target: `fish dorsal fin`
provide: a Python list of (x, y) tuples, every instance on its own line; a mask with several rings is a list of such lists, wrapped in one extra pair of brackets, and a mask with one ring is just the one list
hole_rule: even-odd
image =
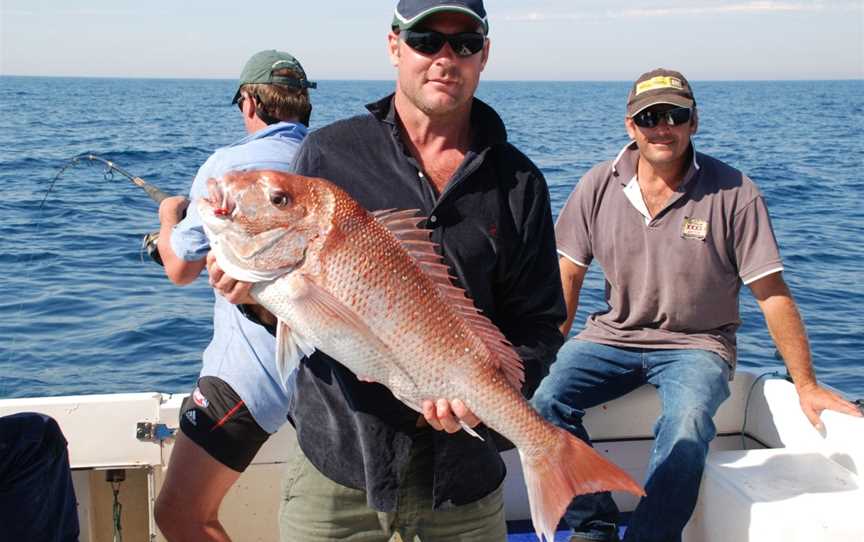
[(425, 221), (424, 217), (418, 216), (419, 210), (404, 210), (398, 211), (390, 209), (372, 212), (372, 215), (394, 235), (420, 268), (433, 282), (441, 293), (460, 316), (464, 319), (492, 353), (492, 360), (516, 389), (520, 389), (524, 381), (524, 369), (522, 360), (501, 332), (474, 304), (462, 288), (455, 285), (456, 278), (450, 273), (450, 269), (437, 250), (438, 245), (431, 241), (431, 230), (419, 227), (420, 223)]

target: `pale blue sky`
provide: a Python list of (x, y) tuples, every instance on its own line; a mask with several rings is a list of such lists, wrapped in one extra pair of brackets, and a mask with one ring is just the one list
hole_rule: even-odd
[[(864, 0), (836, 1), (663, 0), (656, 2), (613, 0), (589, 2), (570, 0), (486, 0), (491, 25), (492, 53), (484, 79), (527, 80), (631, 80), (643, 71), (661, 66), (679, 69), (693, 80), (756, 79), (864, 79)], [(248, 55), (265, 48), (288, 50), (300, 58), (311, 79), (392, 79), (394, 73), (385, 53), (385, 36), (396, 0), (231, 1), (0, 0), (0, 75), (23, 75), (236, 78)]]

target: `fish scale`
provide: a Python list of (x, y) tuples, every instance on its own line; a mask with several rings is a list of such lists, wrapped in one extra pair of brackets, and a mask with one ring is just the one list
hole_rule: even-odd
[[(416, 364), (408, 379), (389, 369), (400, 385), (407, 381), (424, 382), (424, 388), (399, 390), (399, 397), (412, 405), (418, 405), (425, 399), (447, 396), (454, 390), (448, 389), (447, 382), (461, 382), (440, 369), (441, 353), (451, 354), (468, 348), (469, 331), (443, 302), (442, 296), (433, 282), (421, 274), (416, 262), (403, 250), (400, 244), (386, 228), (364, 212), (358, 218), (358, 206), (338, 206), (333, 218), (334, 224), (347, 225), (340, 228), (344, 235), (332, 236), (325, 244), (320, 255), (322, 272), (321, 285), (336, 297), (350, 305), (377, 333), (380, 339), (398, 353), (396, 357), (412, 356), (435, 361), (427, 364)], [(379, 359), (373, 361), (379, 367), (377, 371), (367, 367), (355, 366), (349, 368), (361, 376), (386, 373), (392, 364)], [(417, 326), (418, 322), (432, 322), (440, 324), (433, 332), (440, 340), (428, 343), (429, 330)], [(357, 262), (377, 262), (359, 273)], [(384, 384), (393, 387), (395, 383), (382, 380)], [(434, 354), (428, 351), (434, 348), (438, 351)], [(369, 291), (379, 294), (370, 297)]]
[(219, 265), (233, 278), (253, 282), (252, 297), (278, 318), (278, 364), (284, 376), (300, 358), (287, 355), (318, 349), (345, 365), (361, 379), (383, 383), (399, 399), (419, 412), (423, 400), (460, 399), (481, 421), (513, 442), (520, 452), (534, 525), (538, 535), (552, 541), (557, 523), (574, 495), (609, 490), (625, 490), (641, 496), (643, 491), (629, 476), (577, 438), (545, 421), (518, 392), (524, 376), (518, 356), (497, 328), (474, 308), (462, 291), (450, 283), (426, 231), (410, 225), (409, 213), (398, 211), (367, 212), (345, 192), (328, 181), (269, 171), (228, 174), (210, 183), (211, 197), (200, 202), (199, 209)]

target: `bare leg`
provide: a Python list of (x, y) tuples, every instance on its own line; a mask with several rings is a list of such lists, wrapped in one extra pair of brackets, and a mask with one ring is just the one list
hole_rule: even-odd
[(225, 495), (241, 474), (217, 461), (194, 442), (178, 431), (167, 471), (165, 480), (157, 499), (155, 513), (157, 525), (169, 542), (230, 542), (230, 538), (218, 520), (218, 510)]

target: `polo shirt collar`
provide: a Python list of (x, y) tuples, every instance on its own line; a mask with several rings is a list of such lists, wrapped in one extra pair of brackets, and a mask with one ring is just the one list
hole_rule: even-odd
[[(635, 140), (625, 146), (619, 153), (613, 162), (612, 169), (622, 186), (624, 194), (631, 204), (642, 216), (647, 226), (652, 220), (638, 183), (636, 170), (639, 154)], [(691, 162), (684, 179), (670, 200), (658, 216), (675, 201), (682, 197), (690, 183), (695, 179), (700, 168), (694, 146), (691, 141), (690, 149), (691, 155)]]
[(246, 136), (232, 144), (231, 146), (237, 146), (245, 144), (251, 141), (270, 137), (276, 133), (281, 137), (286, 137), (302, 141), (307, 134), (308, 129), (305, 125), (298, 123), (280, 121), (271, 125), (269, 125), (253, 133)]
[[(482, 149), (507, 142), (507, 133), (503, 122), (499, 115), (493, 109), (478, 98), (474, 98), (471, 110), (471, 125), (475, 132), (474, 145)], [(367, 110), (378, 120), (393, 126), (397, 126), (394, 93), (366, 106)]]
[[(636, 141), (632, 141), (623, 147), (614, 160), (612, 166), (613, 173), (619, 180), (622, 186), (625, 186), (636, 177), (639, 153)], [(676, 191), (684, 192), (686, 188), (695, 177), (701, 167), (698, 162), (695, 147), (691, 140), (690, 148), (691, 156), (691, 161), (684, 179)]]

